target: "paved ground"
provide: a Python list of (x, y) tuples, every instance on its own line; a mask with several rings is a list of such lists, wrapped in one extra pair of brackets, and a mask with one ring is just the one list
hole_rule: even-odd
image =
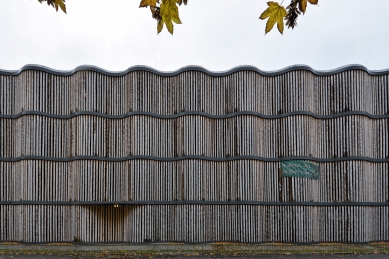
[(277, 244), (252, 244), (230, 243), (190, 244), (164, 243), (136, 244), (105, 244), (101, 245), (59, 244), (35, 245), (12, 243), (0, 243), (0, 259), (11, 258), (42, 258), (46, 259), (55, 258), (92, 258), (96, 257), (113, 258), (149, 258), (153, 257), (166, 258), (190, 258), (195, 257), (200, 259), (211, 258), (318, 258), (389, 258), (389, 242), (382, 243), (358, 244), (325, 244), (303, 245)]
[[(349, 259), (353, 258), (368, 259), (378, 259), (389, 258), (389, 254), (342, 254), (326, 255), (308, 254), (303, 255), (265, 255), (243, 256), (238, 256), (234, 257), (228, 256), (177, 256), (152, 257), (155, 258), (162, 258), (183, 259), (187, 259), (193, 257), (197, 259), (218, 259), (216, 258), (225, 259), (241, 259), (239, 258), (248, 259), (256, 259), (254, 258), (262, 259), (266, 258), (275, 259), (323, 259)], [(97, 258), (94, 256), (89, 256), (67, 255), (50, 255), (18, 254), (8, 254), (6, 255), (0, 255), (0, 259), (39, 259), (37, 258), (44, 259), (84, 259)], [(121, 256), (120, 258), (137, 258), (148, 259), (151, 257), (129, 257)], [(102, 256), (105, 258), (118, 258), (114, 256)]]

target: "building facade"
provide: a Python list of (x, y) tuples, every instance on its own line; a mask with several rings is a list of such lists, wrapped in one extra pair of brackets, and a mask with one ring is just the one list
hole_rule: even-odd
[(160, 72), (146, 67), (134, 67), (122, 72), (112, 73), (93, 67), (80, 67), (72, 71), (58, 71), (38, 66), (27, 66), (18, 71), (0, 71), (0, 241), (45, 242), (201, 242), (229, 241), (238, 242), (287, 242), (300, 243), (323, 242), (365, 242), (389, 240), (389, 71), (370, 71), (361, 66), (350, 66), (327, 72), (316, 71), (306, 66), (295, 66), (276, 72), (264, 72), (252, 67), (239, 67), (226, 72), (214, 73), (199, 67), (187, 67), (171, 73)]

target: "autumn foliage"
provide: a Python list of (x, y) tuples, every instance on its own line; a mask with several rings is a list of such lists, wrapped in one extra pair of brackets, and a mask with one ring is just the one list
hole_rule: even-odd
[(66, 9), (65, 0), (38, 0), (40, 3), (45, 2), (47, 2), (47, 4), (53, 7), (58, 11), (58, 7), (60, 7), (63, 12), (66, 13)]
[[(286, 8), (278, 3), (273, 1), (267, 2), (268, 8), (258, 17), (263, 20), (268, 18), (265, 29), (265, 34), (267, 34), (274, 26), (277, 22), (277, 27), (280, 33), (283, 33), (285, 24), (289, 28), (294, 28), (297, 24), (297, 19), (300, 14), (305, 14), (308, 2), (314, 5), (318, 5), (318, 0), (291, 0), (290, 4)], [(139, 7), (149, 8), (151, 12), (152, 18), (157, 19), (157, 32), (160, 33), (165, 26), (170, 33), (173, 34), (174, 28), (174, 23), (178, 24), (182, 23), (179, 17), (179, 13), (178, 9), (182, 4), (186, 5), (188, 0), (141, 0)], [(58, 6), (64, 12), (66, 13), (66, 9), (65, 0), (37, 0), (41, 3), (44, 2), (53, 7), (58, 11)]]

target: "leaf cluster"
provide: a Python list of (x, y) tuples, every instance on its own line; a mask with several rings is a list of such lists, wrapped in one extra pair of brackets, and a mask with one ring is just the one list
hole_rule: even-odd
[[(285, 24), (289, 28), (293, 29), (297, 24), (298, 15), (305, 14), (308, 2), (313, 5), (317, 5), (319, 0), (291, 0), (290, 4), (286, 8), (276, 2), (271, 1), (267, 2), (268, 8), (258, 17), (263, 20), (268, 19), (266, 24), (265, 33), (266, 34), (271, 31), (275, 24), (277, 23), (277, 27), (280, 33), (283, 33)], [(179, 17), (178, 7), (182, 5), (182, 4), (187, 5), (188, 0), (141, 0), (139, 7), (149, 7), (153, 18), (157, 20), (157, 32), (160, 33), (165, 26), (170, 33), (173, 34), (174, 28), (173, 23), (180, 24), (182, 23)], [(41, 3), (44, 2), (53, 7), (58, 11), (59, 8), (66, 13), (66, 9), (65, 0), (37, 0)]]
[(286, 21), (286, 26), (293, 29), (297, 24), (297, 18), (301, 13), (305, 14), (308, 1), (310, 4), (317, 5), (319, 0), (291, 0), (291, 3), (285, 8), (276, 2), (268, 2), (268, 8), (263, 12), (259, 18), (263, 20), (264, 19), (268, 18), (265, 30), (265, 35), (273, 28), (275, 23), (277, 22), (277, 28), (282, 35), (284, 28), (284, 21)]
[(157, 32), (160, 33), (165, 25), (171, 34), (173, 34), (174, 28), (173, 22), (177, 24), (181, 24), (182, 23), (179, 17), (178, 6), (184, 4), (186, 5), (188, 0), (141, 0), (139, 7), (149, 7), (151, 11), (153, 18), (157, 20)]
[(286, 26), (289, 28), (295, 29), (294, 28), (297, 24), (296, 20), (301, 13), (305, 14), (307, 6), (307, 2), (310, 2), (308, 3), (316, 5), (318, 4), (318, 0), (292, 0), (289, 6), (287, 7), (288, 11), (286, 18), (285, 17), (286, 22)]

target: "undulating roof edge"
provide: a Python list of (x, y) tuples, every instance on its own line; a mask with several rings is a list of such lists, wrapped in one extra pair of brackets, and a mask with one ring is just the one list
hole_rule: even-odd
[(122, 76), (134, 71), (147, 71), (162, 76), (174, 76), (187, 71), (199, 71), (212, 76), (224, 76), (241, 71), (253, 71), (265, 76), (274, 76), (297, 70), (309, 71), (316, 75), (331, 75), (352, 70), (361, 70), (366, 72), (371, 75), (385, 75), (389, 74), (389, 69), (379, 70), (369, 70), (364, 65), (352, 64), (329, 70), (316, 70), (306, 65), (297, 65), (289, 66), (279, 70), (271, 71), (267, 71), (261, 70), (253, 66), (240, 66), (224, 71), (211, 71), (199, 66), (186, 66), (174, 71), (166, 72), (145, 66), (132, 66), (125, 70), (115, 72), (106, 70), (96, 66), (90, 65), (85, 65), (79, 66), (72, 70), (57, 70), (40, 65), (32, 64), (28, 64), (17, 70), (4, 70), (0, 69), (0, 75), (17, 75), (27, 70), (34, 70), (41, 71), (57, 75), (68, 76), (80, 71), (92, 71), (111, 76)]

